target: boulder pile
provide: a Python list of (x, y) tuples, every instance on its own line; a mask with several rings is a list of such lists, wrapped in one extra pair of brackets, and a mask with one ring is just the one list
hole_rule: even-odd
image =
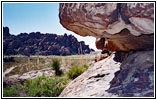
[(9, 28), (7, 27), (3, 27), (3, 54), (6, 55), (13, 55), (20, 54), (28, 56), (31, 55), (62, 55), (62, 56), (75, 54), (79, 54), (81, 51), (82, 48), (82, 54), (89, 53), (94, 50), (89, 48), (89, 45), (85, 45), (85, 43), (84, 41), (80, 41), (80, 43), (74, 36), (65, 34), (64, 35), (48, 34), (49, 33), (43, 34), (39, 32), (33, 32), (28, 34), (26, 33), (20, 33), (20, 34), (16, 36), (9, 33)]

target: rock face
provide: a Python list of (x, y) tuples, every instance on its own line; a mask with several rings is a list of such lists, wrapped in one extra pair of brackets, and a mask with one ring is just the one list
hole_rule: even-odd
[(88, 70), (81, 75), (75, 79), (70, 83), (68, 85), (62, 92), (60, 95), (62, 97), (101, 97), (106, 96), (104, 97), (117, 96), (115, 95), (110, 94), (112, 93), (107, 93), (106, 90), (109, 89), (110, 85), (109, 82), (114, 78), (114, 74), (115, 72), (120, 70), (120, 63), (113, 60), (113, 59), (115, 55), (113, 53), (112, 55), (103, 60), (100, 61), (94, 64), (95, 65), (91, 67), (90, 66)]
[(126, 58), (127, 59), (123, 61), (120, 68), (121, 68), (119, 72), (117, 72), (115, 77), (111, 82), (111, 86), (108, 92), (115, 94), (119, 96), (128, 97), (153, 97), (154, 95), (154, 50), (147, 50), (145, 51), (137, 52), (133, 54)]
[(16, 74), (18, 75), (14, 75), (7, 77), (3, 77), (3, 86), (8, 86), (9, 84), (9, 86), (17, 83), (20, 82), (22, 83), (23, 82), (27, 79), (34, 79), (40, 76), (45, 75), (46, 77), (53, 76), (55, 73), (55, 71), (50, 68), (44, 68), (46, 69), (37, 70), (28, 72), (21, 75)]
[(115, 55), (111, 55), (103, 60), (96, 62), (94, 66), (91, 67), (84, 73), (70, 83), (61, 94), (60, 96), (67, 97), (154, 97), (154, 49), (154, 3), (64, 3), (60, 4), (59, 15), (60, 19), (60, 23), (67, 29), (72, 31), (82, 36), (92, 36), (96, 37), (96, 47), (104, 51), (110, 51), (108, 52), (116, 51)]
[(88, 48), (90, 47), (83, 42), (84, 41), (78, 42), (78, 41), (74, 36), (65, 34), (64, 35), (48, 34), (43, 34), (39, 32), (33, 32), (28, 34), (26, 33), (22, 33), (16, 36), (14, 35), (10, 35), (8, 27), (4, 27), (3, 30), (3, 54), (6, 55), (11, 55), (20, 54), (28, 56), (31, 55), (66, 55), (79, 54), (80, 44), (82, 48), (82, 53), (89, 53), (95, 50)]
[(154, 50), (148, 50), (144, 51), (139, 51), (128, 56), (122, 63), (114, 61), (115, 56), (116, 58), (115, 54), (111, 54), (110, 56), (103, 60), (96, 63), (85, 72), (81, 75), (72, 81), (63, 91), (60, 96), (63, 97), (153, 97), (154, 95), (154, 58), (153, 54)]
[[(121, 51), (138, 50), (142, 50), (144, 49), (153, 47), (154, 41), (154, 4), (152, 3), (63, 3), (65, 4), (60, 4), (59, 15), (60, 19), (60, 23), (67, 29), (72, 31), (82, 36), (93, 36), (97, 38), (97, 40), (96, 45), (98, 49), (113, 51)], [(104, 39), (106, 41), (101, 41)], [(97, 41), (102, 40), (99, 42)]]

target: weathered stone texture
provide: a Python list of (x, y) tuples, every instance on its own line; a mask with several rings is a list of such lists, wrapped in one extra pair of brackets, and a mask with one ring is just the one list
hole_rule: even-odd
[(72, 31), (82, 36), (92, 36), (96, 37), (96, 47), (104, 51), (116, 51), (116, 57), (113, 58), (113, 54), (105, 59), (100, 61), (96, 62), (94, 66), (90, 68), (84, 73), (69, 84), (61, 94), (60, 96), (69, 97), (113, 97), (111, 96), (118, 97), (154, 97), (154, 49), (153, 51), (154, 45), (154, 3), (64, 3), (60, 4), (59, 15), (60, 19), (60, 23), (67, 29)]
[[(154, 37), (153, 32), (154, 34), (154, 4), (152, 3), (63, 3), (65, 4), (60, 4), (59, 15), (60, 19), (60, 23), (67, 29), (72, 31), (82, 36), (93, 36), (97, 38), (105, 38), (105, 40), (109, 46), (103, 48), (99, 48), (105, 45), (100, 46), (99, 45), (98, 49), (106, 49), (112, 51), (127, 51), (131, 50), (144, 49), (148, 48), (152, 46), (154, 42), (152, 42)], [(148, 44), (151, 46), (144, 46)], [(145, 38), (142, 37), (147, 37)]]
[(120, 70), (120, 63), (117, 62), (113, 60), (113, 59), (115, 55), (113, 53), (112, 55), (103, 60), (100, 61), (94, 64), (94, 66), (89, 67), (89, 69), (78, 77), (68, 84), (68, 86), (64, 89), (60, 95), (60, 97), (104, 97), (117, 96), (110, 93), (106, 92), (107, 88), (108, 90), (110, 86), (109, 82), (114, 78), (114, 74), (115, 72)]
[(153, 55), (154, 50), (148, 50), (144, 51), (139, 51), (135, 53), (131, 54), (121, 63), (114, 60), (116, 56), (114, 55), (116, 54), (111, 54), (110, 56), (105, 59), (95, 63), (95, 65), (91, 67), (85, 72), (70, 83), (68, 85), (62, 92), (60, 96), (63, 97), (153, 97), (154, 95), (154, 53)]
[(120, 70), (115, 77), (111, 82), (112, 85), (111, 86), (108, 92), (111, 93), (115, 94), (119, 96), (128, 97), (153, 97), (154, 95), (154, 50), (147, 50), (145, 51), (137, 52), (131, 55), (123, 61), (120, 68), (121, 68)]

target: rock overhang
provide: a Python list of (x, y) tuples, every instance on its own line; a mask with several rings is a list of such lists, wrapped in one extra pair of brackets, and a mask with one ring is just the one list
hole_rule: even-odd
[[(99, 49), (111, 51), (120, 51), (139, 50), (153, 47), (154, 43), (154, 4), (152, 3), (63, 3), (61, 4), (60, 5), (59, 14), (60, 22), (65, 28), (74, 32), (82, 36), (93, 36), (97, 38), (97, 41), (102, 39), (100, 38), (105, 38), (105, 43), (97, 48)], [(99, 48), (99, 47), (103, 47), (104, 48)]]

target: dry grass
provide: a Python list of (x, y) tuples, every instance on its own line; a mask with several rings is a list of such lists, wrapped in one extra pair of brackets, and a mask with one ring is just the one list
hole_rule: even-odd
[(64, 68), (61, 69), (67, 69), (66, 67), (68, 66), (72, 67), (73, 66), (83, 66), (81, 65), (85, 64), (89, 66), (93, 63), (90, 62), (94, 61), (95, 54), (87, 54), (85, 55), (80, 55), (64, 56), (52, 56), (54, 55), (50, 56), (32, 56), (28, 58), (29, 57), (21, 56), (12, 56), (10, 57), (14, 57), (15, 62), (4, 62), (3, 65), (3, 72), (7, 69), (12, 67), (15, 66), (16, 66), (16, 68), (12, 70), (9, 74), (5, 75), (8, 76), (18, 74), (22, 74), (29, 71), (35, 70), (39, 70), (45, 68), (50, 67), (51, 62), (52, 64), (52, 59), (57, 59), (55, 58), (59, 59), (60, 62), (62, 67), (64, 67)]

